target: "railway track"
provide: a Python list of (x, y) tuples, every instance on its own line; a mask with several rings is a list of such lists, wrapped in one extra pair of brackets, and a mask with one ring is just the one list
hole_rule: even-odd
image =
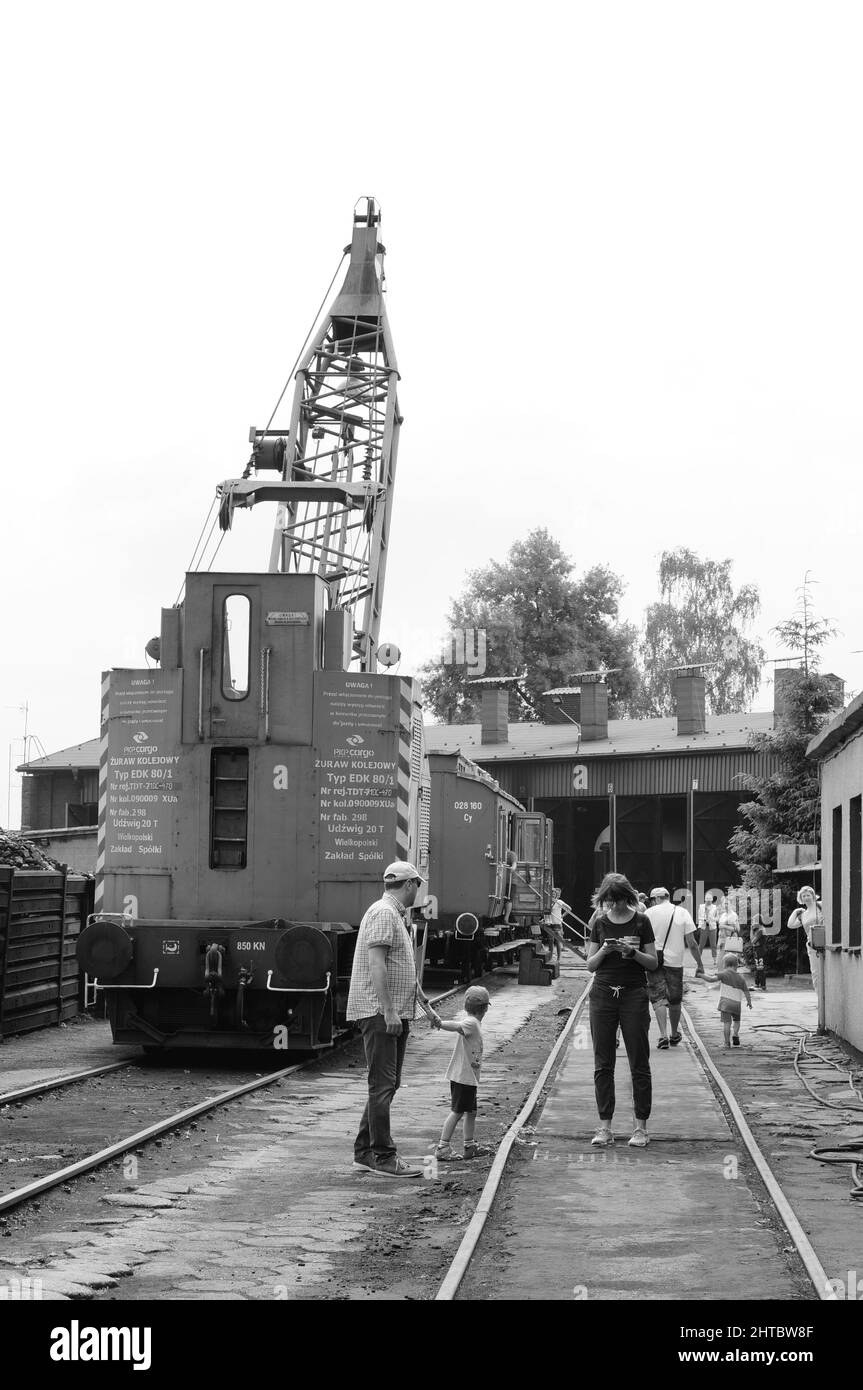
[[(205, 1115), (256, 1091), (276, 1084), (314, 1065), (319, 1058), (313, 1057), (219, 1091), (206, 1099), (180, 1109), (95, 1150), (74, 1161), (0, 1195), (0, 1214), (7, 1212), (95, 1170), (128, 1153), (141, 1148), (161, 1136), (190, 1124)], [(155, 1079), (163, 1091), (168, 1086), (194, 1090), (200, 1079), (187, 1068), (154, 1068), (152, 1063), (134, 1059), (125, 1060), (60, 1076), (0, 1095), (0, 1111), (9, 1106), (23, 1107), (26, 1102), (65, 1091), (119, 1072), (130, 1072), (136, 1083), (151, 1084)], [(40, 1128), (63, 1131), (63, 1116), (51, 1117)], [(120, 1098), (125, 1108), (131, 1108), (128, 1087), (130, 1077), (123, 1077), (124, 1092)], [(434, 1002), (440, 1002), (458, 993), (457, 988), (435, 996)], [(334, 1051), (354, 1034), (345, 1033)]]
[[(591, 984), (587, 985), (550, 1052), (527, 1100), (498, 1147), (488, 1177), (462, 1241), (435, 1295), (436, 1301), (454, 1301), (460, 1294), (473, 1261), (479, 1255), (497, 1199), (510, 1171), (510, 1160), (526, 1127), (535, 1124), (538, 1142), (542, 1145), (542, 1112), (555, 1084), (568, 1046), (584, 1022)], [(686, 1045), (690, 1055), (714, 1093), (722, 1098), (732, 1135), (744, 1146), (763, 1187), (762, 1198), (768, 1200), (777, 1221), (784, 1228), (808, 1280), (811, 1297), (834, 1302), (837, 1296), (826, 1272), (732, 1092), (715, 1065), (688, 1012), (683, 1011), (687, 1030)], [(546, 1209), (549, 1232), (561, 1221), (557, 1202), (551, 1202)], [(586, 1155), (591, 1161), (612, 1156), (612, 1149)], [(656, 1081), (662, 1054), (653, 1053), (652, 1062)], [(620, 1087), (621, 1068), (627, 1070), (625, 1055), (621, 1053), (618, 1071), (618, 1091)], [(526, 1295), (542, 1297), (542, 1280), (538, 1278), (536, 1293)], [(654, 1224), (647, 1214), (642, 1218), (649, 1231)], [(508, 1216), (508, 1226), (518, 1225), (518, 1217)], [(669, 1289), (666, 1297), (686, 1297)], [(531, 1220), (536, 1221), (536, 1204), (531, 1207)], [(585, 1238), (583, 1227), (580, 1235), (574, 1230), (573, 1239)], [(561, 1296), (550, 1291), (548, 1297)]]
[[(677, 1174), (705, 1162), (699, 1146), (677, 1136), (656, 1107), (654, 1141), (648, 1153), (592, 1150), (592, 1055), (585, 1043), (585, 977), (574, 972), (552, 992), (519, 989), (497, 978), (492, 1028), (512, 1016), (489, 1052), (481, 1102), (480, 1137), (507, 1125), (492, 1163), (451, 1165), (430, 1182), (394, 1184), (349, 1172), (349, 1137), (362, 1094), (362, 1061), (357, 1050), (303, 1062), (226, 1088), (212, 1072), (206, 1079), (214, 1094), (157, 1117), (71, 1163), (45, 1173), (0, 1198), (0, 1213), (15, 1208), (26, 1217), (21, 1248), (3, 1242), (0, 1258), (38, 1252), (38, 1241), (64, 1250), (79, 1259), (85, 1227), (95, 1232), (95, 1251), (110, 1273), (135, 1273), (132, 1283), (68, 1294), (73, 1297), (279, 1298), (403, 1296), (402, 1287), (421, 1289), (406, 1296), (445, 1301), (457, 1298), (568, 1297), (560, 1279), (544, 1291), (543, 1280), (554, 1270), (554, 1240), (565, 1230), (572, 1260), (591, 1241), (590, 1212), (595, 1198), (584, 1194), (587, 1181), (606, 1193), (609, 1178), (624, 1203), (628, 1186), (655, 1157)], [(722, 1093), (692, 1019), (687, 1020), (691, 1044), (677, 1050), (701, 1079), (700, 1106), (711, 1110), (719, 1155), (744, 1144), (752, 1167), (743, 1177), (748, 1190), (758, 1187), (758, 1215), (742, 1181), (732, 1218), (748, 1229), (760, 1226), (765, 1252), (794, 1265), (792, 1297), (830, 1299), (825, 1273), (770, 1168), (754, 1136), (727, 1129), (715, 1096)], [(432, 1152), (443, 1103), (439, 1080), (449, 1047), (428, 1030), (411, 1043), (405, 1094), (396, 1099), (396, 1133), (411, 1135), (403, 1150), (413, 1162)], [(109, 1085), (124, 1087), (132, 1105), (141, 1075), (162, 1087), (200, 1088), (204, 1079), (166, 1068), (157, 1072), (126, 1063), (111, 1066), (120, 1075), (86, 1078), (95, 1099)], [(530, 1253), (520, 1258), (527, 1231), (541, 1252), (528, 1294), (512, 1294), (507, 1283), (507, 1247), (530, 1269)], [(213, 1272), (220, 1258), (219, 1223), (227, 1216), (229, 1239), (240, 1245), (230, 1276)], [(117, 1159), (134, 1151), (142, 1177), (116, 1190)], [(523, 1042), (534, 1020), (526, 998), (548, 1006), (532, 1049)], [(568, 1077), (575, 1058), (590, 1083), (576, 1094)], [(663, 1091), (662, 1063), (675, 1058), (666, 1052), (652, 1058), (657, 1095)], [(38, 1197), (54, 1186), (71, 1193), (39, 1211)], [(566, 1207), (568, 1174), (575, 1174), (579, 1205)], [(665, 1297), (723, 1297), (713, 1286)], [(569, 1169), (554, 1168), (562, 1127)], [(517, 1193), (527, 1180), (534, 1204), (521, 1212)], [(37, 1261), (27, 1271), (51, 1281), (53, 1267)], [(554, 1013), (563, 1000), (573, 1005), (562, 1026)], [(242, 1266), (245, 1244), (254, 1252), (254, 1265)], [(32, 1106), (41, 1111), (55, 1102), (46, 1094)], [(82, 1083), (68, 1077), (58, 1079), (70, 1092)], [(129, 1203), (119, 1214), (97, 1203)], [(722, 1099), (732, 1126), (738, 1124), (731, 1103)], [(189, 1248), (201, 1272), (182, 1262)], [(544, 1201), (543, 1181), (554, 1189), (554, 1200)], [(484, 1270), (491, 1267), (492, 1283), (483, 1286)], [(591, 1290), (590, 1297), (617, 1296)]]

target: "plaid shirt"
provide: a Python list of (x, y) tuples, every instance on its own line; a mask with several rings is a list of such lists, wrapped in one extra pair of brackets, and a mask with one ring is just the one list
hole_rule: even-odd
[(369, 1017), (383, 1013), (383, 1007), (374, 987), (369, 960), (369, 947), (386, 946), (386, 971), (393, 1007), (402, 1019), (412, 1020), (415, 1014), (417, 978), (412, 940), (405, 923), (405, 910), (390, 893), (385, 892), (382, 898), (368, 909), (362, 919), (355, 949), (346, 1016), (348, 1021)]

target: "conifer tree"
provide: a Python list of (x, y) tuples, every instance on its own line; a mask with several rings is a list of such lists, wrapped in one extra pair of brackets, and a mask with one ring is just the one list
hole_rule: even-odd
[[(800, 881), (793, 876), (774, 875), (779, 842), (818, 844), (820, 825), (818, 766), (806, 759), (806, 747), (842, 702), (835, 681), (819, 673), (820, 650), (837, 631), (832, 623), (814, 614), (808, 573), (795, 614), (772, 629), (783, 644), (793, 649), (802, 666), (784, 688), (784, 709), (773, 732), (752, 735), (750, 748), (767, 753), (779, 764), (767, 777), (748, 775), (741, 782), (754, 798), (740, 806), (742, 820), (729, 841), (744, 887), (768, 890), (781, 889), (783, 924), (795, 906)], [(766, 963), (780, 969), (806, 957), (795, 934), (783, 928), (779, 935), (767, 938), (763, 946)]]

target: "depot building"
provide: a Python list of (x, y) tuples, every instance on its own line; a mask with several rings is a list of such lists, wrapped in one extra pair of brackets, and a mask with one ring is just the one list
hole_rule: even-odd
[(706, 681), (697, 669), (682, 668), (672, 683), (676, 714), (670, 718), (608, 719), (608, 687), (601, 675), (582, 677), (579, 684), (545, 694), (541, 721), (511, 722), (512, 678), (490, 678), (476, 683), (482, 690), (481, 723), (425, 726), (428, 753), (461, 751), (491, 773), (503, 788), (529, 809), (545, 812), (554, 821), (554, 872), (563, 897), (583, 919), (588, 915), (590, 896), (609, 868), (624, 873), (640, 891), (657, 885), (694, 892), (699, 903), (705, 890), (739, 884), (740, 876), (727, 844), (740, 819), (739, 805), (752, 797), (742, 784), (744, 775), (768, 776), (777, 766), (772, 755), (749, 746), (753, 734), (771, 732), (782, 713), (785, 683), (796, 676), (794, 668), (776, 669), (773, 711), (744, 714), (706, 715)]

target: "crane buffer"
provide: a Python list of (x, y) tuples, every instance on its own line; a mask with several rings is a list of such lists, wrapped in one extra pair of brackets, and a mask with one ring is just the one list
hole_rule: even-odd
[(383, 244), (379, 241), (380, 211), (373, 198), (364, 198), (356, 205), (348, 271), (341, 289), (298, 362), (289, 428), (250, 430), (251, 456), (243, 476), (220, 484), (220, 525), (224, 531), (231, 527), (234, 510), (273, 501), (278, 508), (269, 568), (271, 572), (318, 574), (328, 585), (332, 606), (352, 610), (355, 630), (354, 654), (361, 670), (374, 672), (376, 664), (400, 418), (397, 397), (398, 367), (384, 303)]

